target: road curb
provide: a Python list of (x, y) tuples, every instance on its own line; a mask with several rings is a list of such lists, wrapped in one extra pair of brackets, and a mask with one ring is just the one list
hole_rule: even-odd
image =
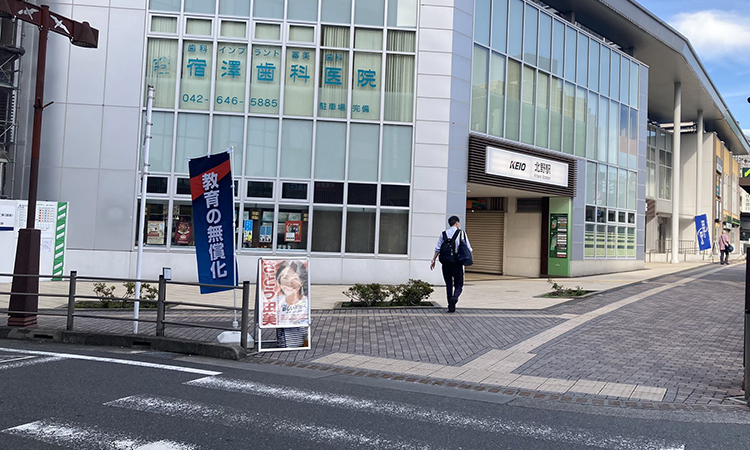
[(148, 348), (152, 350), (211, 357), (223, 359), (240, 360), (248, 354), (241, 346), (184, 340), (162, 337), (139, 335), (124, 335), (100, 333), (53, 330), (21, 328), (2, 326), (0, 330), (0, 339), (8, 339), (62, 343), (80, 345), (129, 347)]

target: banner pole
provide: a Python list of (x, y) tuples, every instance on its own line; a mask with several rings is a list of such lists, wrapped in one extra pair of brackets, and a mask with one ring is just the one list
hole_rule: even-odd
[[(238, 271), (239, 267), (238, 254), (238, 239), (239, 225), (237, 230), (233, 233), (233, 240), (234, 262), (235, 266), (234, 271), (233, 306), (234, 307), (233, 314), (233, 322), (232, 324), (233, 328), (238, 328), (239, 324), (237, 318), (237, 310), (236, 287), (238, 283)], [(235, 191), (234, 179), (232, 178), (231, 182), (232, 190), (233, 214), (233, 223), (238, 225), (237, 214), (237, 209), (234, 205), (234, 199), (237, 193)], [(228, 150), (230, 158), (230, 174), (233, 167), (234, 157), (234, 146), (230, 146)]]

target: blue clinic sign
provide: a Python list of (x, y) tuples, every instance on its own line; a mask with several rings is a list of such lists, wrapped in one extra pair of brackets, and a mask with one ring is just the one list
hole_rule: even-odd
[(189, 160), (189, 167), (195, 237), (195, 244), (199, 278), (200, 283), (226, 286), (226, 288), (218, 287), (201, 286), (201, 294), (209, 293), (231, 289), (235, 284), (234, 240), (233, 235), (233, 202), (231, 168), (229, 154), (224, 153)]
[(711, 248), (710, 232), (708, 226), (707, 216), (704, 214), (699, 216), (695, 216), (696, 232), (699, 246), (699, 250), (707, 250)]

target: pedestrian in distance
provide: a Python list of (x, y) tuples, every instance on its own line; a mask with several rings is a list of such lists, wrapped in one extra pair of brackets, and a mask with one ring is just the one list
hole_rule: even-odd
[(458, 252), (459, 246), (462, 241), (466, 243), (469, 251), (473, 251), (470, 244), (466, 233), (460, 229), (460, 221), (458, 217), (454, 215), (448, 219), (449, 228), (440, 234), (430, 266), (430, 270), (434, 269), (438, 257), (442, 267), (442, 273), (446, 286), (448, 306), (448, 313), (454, 313), (456, 305), (462, 292), (464, 281), (464, 267), (458, 257)]
[(724, 229), (721, 236), (719, 238), (720, 260), (720, 264), (724, 265), (728, 265), (728, 260), (731, 246), (729, 237), (727, 233), (726, 229)]

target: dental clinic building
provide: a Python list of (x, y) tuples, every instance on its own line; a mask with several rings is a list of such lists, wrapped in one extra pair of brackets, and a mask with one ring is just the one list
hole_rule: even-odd
[[(175, 279), (196, 280), (196, 269), (188, 159), (232, 148), (240, 278), (254, 280), (258, 256), (309, 256), (314, 283), (403, 282), (412, 277), (441, 283), (439, 272), (428, 271), (436, 240), (450, 215), (459, 215), (475, 250), (474, 272), (526, 276), (568, 276), (625, 271), (643, 267), (647, 244), (648, 156), (650, 132), (670, 139), (669, 161), (657, 159), (656, 167), (669, 167), (669, 184), (680, 186), (680, 141), (699, 138), (681, 131), (682, 122), (692, 122), (691, 132), (715, 136), (733, 154), (748, 154), (748, 144), (686, 39), (631, 1), (561, 0), (249, 0), (49, 0), (50, 9), (100, 29), (99, 49), (78, 49), (56, 35), (49, 38), (46, 100), (56, 102), (45, 110), (39, 200), (69, 201), (67, 268), (86, 275), (134, 276), (139, 202), (146, 202), (144, 277), (153, 277), (169, 266)], [(17, 38), (28, 51), (19, 64), (24, 74), (17, 93), (21, 114), (15, 146), (16, 163), (5, 187), (14, 198), (25, 198), (30, 146), (36, 30), (24, 25)], [(139, 192), (147, 85), (156, 87), (147, 190)], [(673, 191), (668, 200), (653, 198), (665, 219), (676, 213), (685, 220), (677, 232), (689, 234), (689, 220), (695, 212), (712, 211), (711, 203), (686, 211)]]

